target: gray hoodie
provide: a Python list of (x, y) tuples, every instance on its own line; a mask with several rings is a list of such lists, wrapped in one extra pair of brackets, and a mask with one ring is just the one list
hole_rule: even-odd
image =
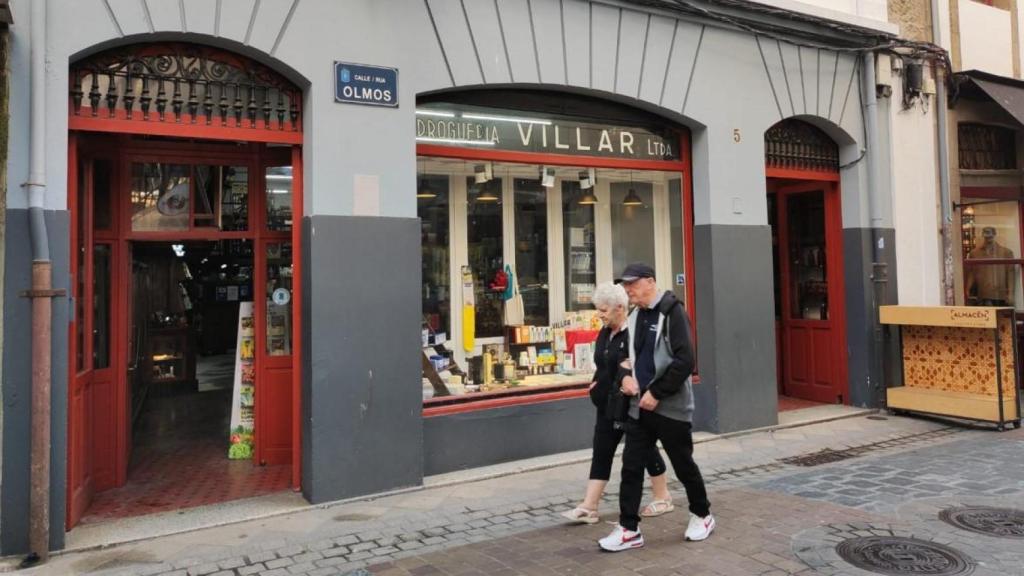
[[(656, 329), (656, 341), (654, 353), (655, 376), (647, 388), (659, 402), (654, 412), (668, 418), (692, 423), (694, 407), (691, 378), (694, 366), (694, 355), (689, 318), (682, 305), (672, 292), (666, 291), (655, 308), (659, 314)], [(629, 352), (631, 363), (635, 365), (635, 336), (638, 309), (634, 308), (628, 318)], [(631, 399), (629, 416), (638, 420), (640, 412), (638, 395)]]

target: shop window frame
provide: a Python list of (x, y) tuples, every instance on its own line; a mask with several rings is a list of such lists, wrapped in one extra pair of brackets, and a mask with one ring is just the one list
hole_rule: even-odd
[[(682, 193), (683, 238), (677, 239), (683, 243), (686, 281), (684, 303), (694, 327), (696, 323), (693, 245), (693, 191), (690, 138), (689, 132), (683, 128), (674, 129), (679, 141), (679, 160), (643, 160), (543, 153), (459, 148), (435, 144), (417, 143), (416, 158), (444, 158), (471, 161), (482, 161), (559, 166), (587, 167), (647, 171), (675, 172), (680, 174)], [(588, 379), (583, 382), (510, 392), (505, 391), (433, 398), (424, 401), (422, 414), (425, 418), (519, 405), (532, 404), (586, 397), (589, 383)], [(504, 185), (503, 199), (506, 203), (512, 199), (511, 185)], [(693, 338), (695, 349), (699, 345), (695, 328)], [(449, 242), (455, 242), (455, 234), (451, 233)], [(694, 381), (700, 381), (695, 368)], [(455, 211), (449, 213), (453, 219)]]
[[(1019, 245), (1024, 247), (1024, 199), (1016, 189), (989, 188), (979, 187), (961, 187), (961, 203), (957, 205), (961, 210), (961, 226), (963, 221), (963, 209), (976, 203), (1003, 202), (1015, 202), (1018, 220), (1017, 233)], [(965, 305), (968, 297), (966, 281), (966, 272), (969, 267), (975, 267), (999, 265), (1017, 266), (1018, 274), (1017, 281), (1024, 287), (1024, 254), (1018, 254), (1016, 258), (1003, 259), (999, 258), (981, 258), (971, 259), (961, 256), (962, 265), (961, 276), (964, 280), (961, 292)], [(1024, 308), (1018, 308), (1015, 303), (1015, 313), (1018, 318), (1024, 317)]]

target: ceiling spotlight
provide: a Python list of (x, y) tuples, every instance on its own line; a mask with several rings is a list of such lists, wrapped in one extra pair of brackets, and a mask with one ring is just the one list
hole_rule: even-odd
[(555, 167), (543, 166), (541, 168), (541, 185), (548, 188), (553, 187), (555, 182)]
[(492, 165), (489, 163), (476, 165), (474, 169), (475, 183), (482, 184), (487, 182), (493, 179), (493, 172)]
[(596, 169), (590, 168), (585, 171), (581, 171), (578, 176), (580, 188), (585, 189), (592, 188), (596, 182)]

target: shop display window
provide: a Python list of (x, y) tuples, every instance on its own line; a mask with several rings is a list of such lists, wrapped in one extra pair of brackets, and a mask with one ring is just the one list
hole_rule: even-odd
[(518, 275), (517, 281), (522, 297), (526, 324), (544, 326), (549, 325), (549, 313), (547, 192), (540, 180), (518, 178), (514, 179), (515, 271)]
[(626, 180), (610, 183), (612, 270), (623, 270), (630, 262), (655, 262), (655, 248), (653, 202), (653, 184), (645, 182), (635, 182)]
[(562, 182), (562, 217), (564, 257), (565, 263), (566, 311), (577, 311), (592, 309), (592, 298), (596, 285), (595, 204), (579, 203), (585, 192), (577, 180), (567, 180)]
[(503, 319), (504, 305), (502, 293), (491, 288), (499, 277), (499, 272), (504, 273), (503, 219), (501, 198), (503, 181), (499, 178), (480, 184), (476, 183), (474, 176), (466, 179), (468, 192), (467, 217), (467, 247), (468, 261), (473, 277), (475, 298), (475, 333), (477, 338), (501, 337), (503, 333)]
[(1017, 201), (982, 200), (968, 200), (963, 207), (961, 236), (964, 262), (964, 283), (965, 301), (967, 305), (1023, 307), (1020, 266), (1012, 262), (1001, 264), (993, 261), (1004, 260), (1011, 261), (1021, 259), (1020, 208)]
[(293, 179), (291, 166), (282, 166), (280, 167), (268, 167), (265, 174), (266, 206), (266, 229), (272, 231), (290, 231), (292, 227), (292, 185)]
[(421, 224), (422, 274), (422, 312), (428, 332), (436, 334), (449, 332), (451, 306), (450, 289), (450, 235), (449, 231), (450, 205), (449, 178), (444, 175), (421, 174), (418, 179), (417, 200), (417, 211)]
[(133, 163), (131, 170), (131, 227), (133, 231), (165, 231), (188, 230), (189, 226), (191, 191), (191, 171), (188, 165), (156, 163)]
[(93, 321), (93, 369), (109, 368), (110, 364), (110, 345), (111, 335), (110, 331), (111, 303), (111, 278), (112, 248), (110, 244), (95, 244), (93, 248)]
[(113, 162), (109, 160), (96, 159), (91, 162), (92, 173), (93, 209), (93, 226), (95, 230), (110, 230), (112, 226), (112, 188), (114, 175)]
[[(423, 325), (422, 330), (423, 397), (428, 406), (505, 395), (519, 396), (548, 391), (585, 389), (594, 373), (593, 348), (600, 325), (591, 300), (597, 283), (610, 280), (628, 261), (645, 260), (655, 265), (662, 288), (674, 290), (685, 303), (686, 237), (682, 174), (674, 171), (592, 169), (585, 166), (547, 166), (422, 157), (419, 164), (415, 195), (421, 224)], [(472, 305), (466, 305), (466, 294), (472, 289)], [(516, 272), (510, 277), (505, 274), (506, 264)], [(519, 312), (512, 296), (519, 292)]]

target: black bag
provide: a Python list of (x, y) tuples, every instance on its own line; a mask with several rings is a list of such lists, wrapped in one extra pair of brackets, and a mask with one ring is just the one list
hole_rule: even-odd
[(630, 397), (623, 394), (620, 388), (614, 388), (608, 393), (605, 413), (608, 418), (616, 422), (624, 422), (627, 420), (630, 406)]

